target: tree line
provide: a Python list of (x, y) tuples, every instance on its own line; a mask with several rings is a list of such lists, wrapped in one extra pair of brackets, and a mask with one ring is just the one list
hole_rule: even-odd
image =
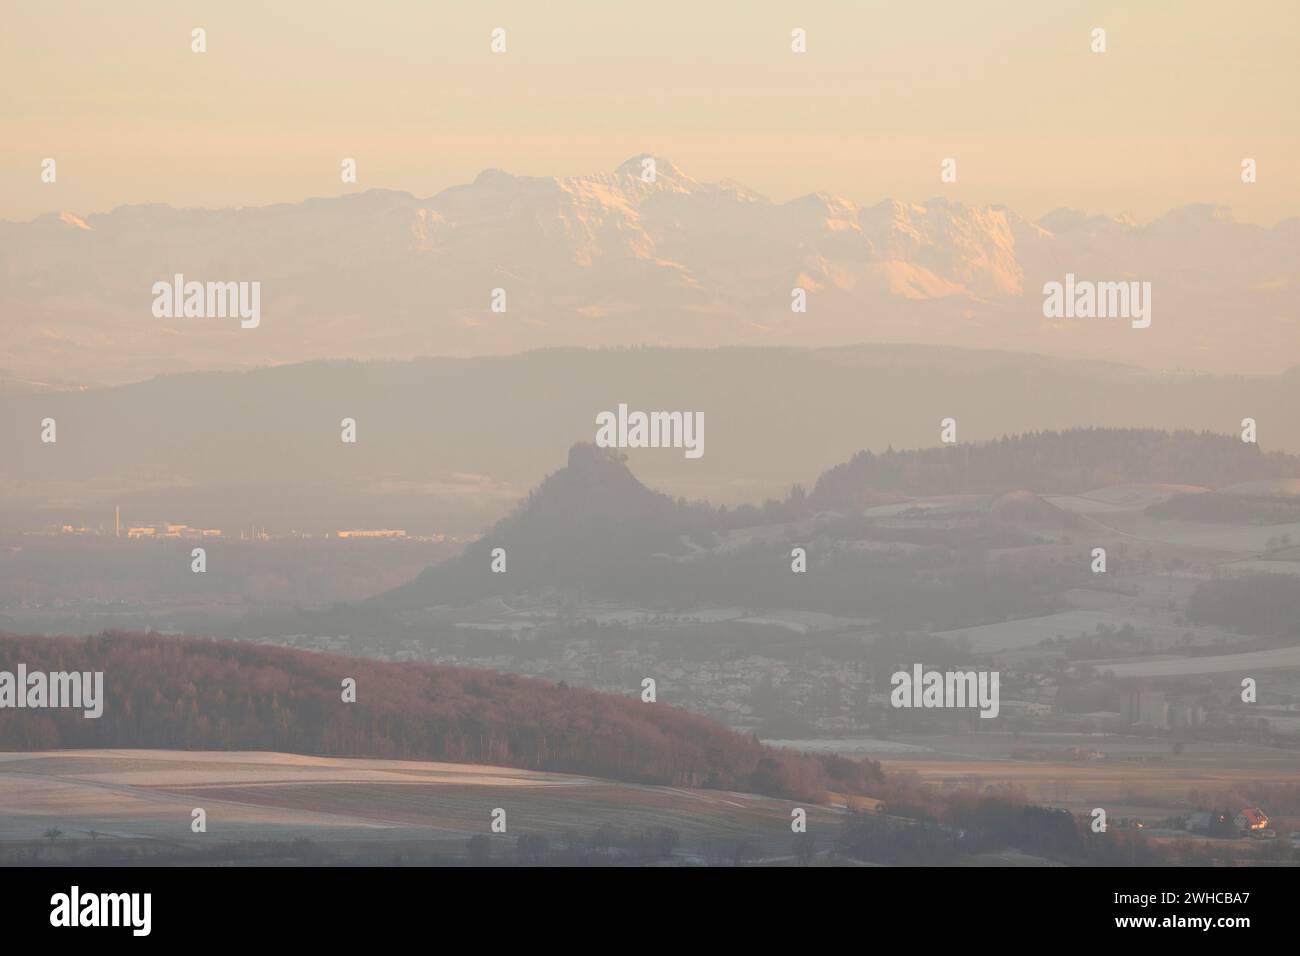
[[(105, 704), (100, 719), (84, 719), (80, 710), (7, 710), (0, 721), (0, 750), (121, 747), (193, 750), (259, 750), (335, 756), (417, 759), (486, 764), (589, 775), (641, 783), (733, 790), (821, 801), (828, 791), (863, 793), (884, 779), (878, 763), (778, 750), (706, 718), (660, 703), (642, 703), (637, 686), (625, 697), (489, 671), (428, 664), (379, 661), (244, 643), (107, 631), (87, 638), (0, 636), (0, 670), (13, 671), (21, 661), (31, 671), (103, 671)], [(356, 680), (356, 702), (343, 702), (343, 679)]]
[(1217, 487), (1256, 480), (1300, 477), (1300, 458), (1278, 452), (1265, 453), (1255, 444), (1242, 442), (1238, 436), (1188, 431), (1167, 432), (1155, 429), (1081, 428), (1062, 431), (1031, 432), (987, 442), (965, 443), (905, 451), (863, 452), (821, 474), (808, 498), (815, 510), (859, 511), (883, 492), (917, 496), (956, 494), (996, 494), (1017, 489), (1045, 493), (1077, 493), (1100, 487), (1128, 483), (1170, 483)]

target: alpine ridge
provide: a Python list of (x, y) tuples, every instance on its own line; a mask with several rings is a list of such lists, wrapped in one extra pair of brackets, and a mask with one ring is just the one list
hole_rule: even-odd
[[(735, 182), (700, 182), (665, 158), (635, 156), (608, 174), (529, 178), (491, 168), (428, 199), (385, 188), (257, 208), (210, 210), (136, 204), (101, 214), (48, 214), (28, 223), (0, 222), (0, 261), (7, 263), (0, 306), (13, 320), (0, 327), (0, 345), (11, 373), (41, 382), (57, 376), (85, 383), (118, 384), (166, 372), (260, 366), (317, 359), (501, 354), (535, 347), (637, 345), (696, 347), (911, 342), (1014, 350), (1221, 372), (1277, 372), (1300, 361), (1290, 324), (1299, 304), (1300, 219), (1289, 219), (1270, 229), (1236, 222), (1223, 207), (1191, 204), (1143, 225), (1126, 218), (1059, 209), (1033, 223), (1004, 206), (974, 207), (948, 198), (864, 205), (819, 191), (777, 203)], [(157, 320), (150, 312), (149, 288), (172, 274), (262, 282), (266, 320), (255, 336), (231, 336), (209, 324)], [(1141, 280), (1154, 286), (1162, 314), (1139, 336), (1105, 321), (1051, 321), (1042, 315), (1043, 285), (1069, 273), (1094, 281)], [(795, 287), (808, 296), (805, 313), (790, 307)], [(505, 312), (489, 307), (496, 288), (508, 295)], [(643, 175), (647, 158), (654, 161), (653, 182)]]

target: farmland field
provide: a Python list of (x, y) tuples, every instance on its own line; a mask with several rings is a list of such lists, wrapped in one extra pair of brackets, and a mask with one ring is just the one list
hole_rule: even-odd
[[(669, 827), (679, 831), (684, 848), (706, 840), (743, 839), (774, 854), (789, 853), (791, 802), (729, 792), (634, 785), (578, 776), (486, 766), (410, 761), (312, 757), (286, 754), (108, 750), (0, 754), (0, 845), (37, 841), (54, 826), (69, 839), (108, 841), (194, 846), (226, 841), (309, 839), (327, 845), (367, 842), (395, 846), (417, 843), (457, 854), (474, 834), (489, 834), (492, 810), (506, 809), (509, 835), (536, 833), (553, 837), (570, 830), (588, 834), (603, 824), (628, 830)], [(808, 806), (809, 825), (834, 821), (842, 811)], [(191, 832), (192, 809), (206, 810), (207, 833)]]
[(1081, 633), (1093, 633), (1098, 626), (1117, 627), (1125, 623), (1125, 619), (1117, 615), (1091, 610), (1071, 610), (1054, 614), (939, 632), (936, 636), (951, 639), (966, 638), (973, 652), (982, 653), (1009, 650), (1035, 645), (1045, 640), (1051, 640), (1059, 636), (1074, 637)]
[(1246, 676), (1254, 671), (1300, 668), (1300, 647), (1294, 646), (1236, 654), (1129, 661), (1089, 661), (1099, 672), (1106, 671), (1117, 677), (1166, 677), (1239, 672)]
[[(1102, 806), (1114, 813), (1159, 817), (1177, 815), (1193, 809), (1187, 797), (1191, 791), (1224, 794), (1239, 793), (1262, 783), (1300, 785), (1300, 768), (1293, 759), (1291, 768), (1262, 771), (1252, 766), (1225, 768), (1220, 763), (1159, 765), (1103, 761), (1081, 762), (900, 759), (883, 758), (881, 762), (889, 772), (913, 772), (922, 781), (945, 789), (1013, 786), (1036, 802), (1086, 814), (1093, 807)], [(1286, 829), (1300, 822), (1276, 817), (1278, 825)]]
[[(1098, 805), (1125, 814), (1164, 816), (1190, 811), (1189, 795), (1193, 790), (1216, 795), (1244, 792), (1260, 785), (1300, 786), (1300, 760), (1292, 750), (1230, 742), (1187, 741), (1175, 755), (1170, 741), (1112, 733), (982, 733), (973, 735), (909, 735), (882, 742), (867, 740), (821, 741), (826, 750), (845, 755), (868, 753), (890, 774), (914, 775), (920, 782), (944, 790), (1014, 787), (1035, 803), (1083, 813)], [(788, 745), (802, 749), (808, 742), (791, 740)]]

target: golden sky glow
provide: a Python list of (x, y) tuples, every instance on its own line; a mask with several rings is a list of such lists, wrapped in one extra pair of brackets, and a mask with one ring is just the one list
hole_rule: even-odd
[[(1300, 213), (1300, 56), (1300, 5), (1291, 0), (1092, 2), (929, 0), (905, 3), (837, 2), (565, 0), (554, 2), (182, 2), (76, 3), (10, 4), (0, 43), (0, 218), (23, 220), (51, 211), (100, 212), (124, 203), (165, 202), (180, 206), (258, 205), (381, 186), (430, 195), (493, 166), (520, 174), (572, 175), (609, 170), (637, 152), (662, 154), (698, 179), (734, 178), (780, 201), (820, 189), (863, 203), (947, 195), (969, 202), (1004, 203), (1032, 218), (1063, 205), (1148, 219), (1187, 202), (1224, 203), (1241, 219), (1268, 224)], [(358, 186), (341, 184), (338, 164), (345, 155), (359, 160)], [(958, 183), (941, 185), (938, 163), (948, 155), (958, 160)], [(507, 29), (508, 53), (492, 55), (488, 35), (496, 25)], [(1107, 29), (1107, 53), (1090, 52), (1090, 32), (1097, 25)], [(1241, 158), (1258, 160), (1258, 183), (1240, 183)], [(790, 30), (808, 31), (808, 53), (790, 53)], [(190, 30), (207, 29), (208, 53), (191, 53)], [(40, 161), (58, 160), (58, 183), (41, 183)]]

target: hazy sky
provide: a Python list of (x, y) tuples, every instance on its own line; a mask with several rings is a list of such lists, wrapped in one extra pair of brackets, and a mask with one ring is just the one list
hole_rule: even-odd
[[(606, 171), (641, 151), (665, 155), (698, 179), (734, 178), (779, 200), (822, 189), (865, 203), (890, 197), (919, 201), (941, 193), (970, 202), (1004, 203), (1032, 218), (1063, 204), (1095, 212), (1129, 212), (1143, 221), (1186, 202), (1227, 203), (1240, 219), (1268, 224), (1300, 213), (1300, 4), (1293, 0), (1078, 2), (1071, 0), (806, 0), (441, 2), (430, 0), (90, 3), (8, 4), (0, 48), (0, 218), (26, 220), (48, 211), (100, 212), (124, 203), (165, 202), (182, 206), (260, 205), (375, 186), (429, 195), (494, 166), (520, 174), (569, 175)], [(948, 155), (958, 160), (958, 183), (940, 184), (939, 162)], [(338, 179), (343, 156), (359, 160), (356, 188)], [(488, 35), (497, 26), (507, 29), (508, 53), (492, 55)], [(1257, 159), (1259, 182), (1240, 183), (1240, 161)], [(794, 26), (808, 30), (808, 53), (789, 51)], [(58, 183), (39, 180), (44, 156), (58, 160)], [(193, 27), (207, 29), (208, 53), (190, 52)], [(1106, 28), (1108, 52), (1090, 53), (1090, 31)]]

